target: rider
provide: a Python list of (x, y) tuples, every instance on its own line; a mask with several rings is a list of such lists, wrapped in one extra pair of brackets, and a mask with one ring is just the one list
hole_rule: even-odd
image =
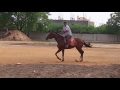
[(69, 45), (69, 40), (72, 36), (72, 33), (70, 28), (67, 24), (67, 22), (64, 22), (63, 30), (59, 33), (62, 33), (64, 37), (66, 40), (66, 46), (64, 47), (68, 47)]

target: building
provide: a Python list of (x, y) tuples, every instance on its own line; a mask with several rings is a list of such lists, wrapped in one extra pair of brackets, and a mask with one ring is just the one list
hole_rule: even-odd
[(69, 24), (75, 24), (89, 26), (94, 26), (94, 22), (89, 21), (89, 20), (84, 17), (81, 17), (77, 16), (77, 20), (75, 20), (75, 18), (70, 17), (70, 20), (64, 20), (59, 17), (58, 20), (52, 20), (52, 22), (57, 23), (63, 23), (65, 21)]
[(90, 21), (84, 17), (81, 17), (77, 16), (77, 21)]

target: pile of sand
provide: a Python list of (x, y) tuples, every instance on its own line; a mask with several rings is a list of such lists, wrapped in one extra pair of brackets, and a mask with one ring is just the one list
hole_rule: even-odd
[(10, 30), (8, 31), (4, 34), (4, 38), (3, 36), (2, 40), (7, 41), (30, 41), (32, 40), (28, 37), (22, 32), (18, 30)]

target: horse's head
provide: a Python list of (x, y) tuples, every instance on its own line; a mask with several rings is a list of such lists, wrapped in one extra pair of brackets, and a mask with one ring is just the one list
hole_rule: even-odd
[(52, 32), (49, 34), (48, 35), (46, 38), (46, 40), (54, 38), (55, 33)]

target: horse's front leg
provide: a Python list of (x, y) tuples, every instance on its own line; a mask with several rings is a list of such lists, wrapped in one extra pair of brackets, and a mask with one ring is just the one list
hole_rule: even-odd
[(55, 54), (57, 58), (57, 59), (61, 60), (61, 58), (59, 58), (57, 54), (62, 50), (60, 48)]
[(64, 59), (64, 49), (62, 49), (62, 60), (61, 60), (63, 63)]

